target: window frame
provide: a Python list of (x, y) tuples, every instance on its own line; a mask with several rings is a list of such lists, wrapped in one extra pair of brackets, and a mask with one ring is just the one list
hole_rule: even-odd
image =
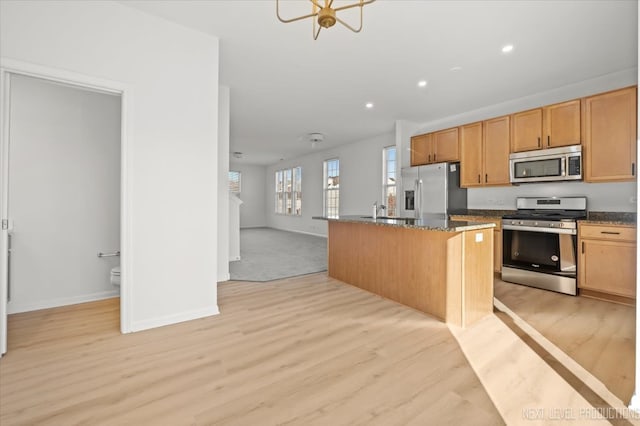
[[(382, 155), (382, 204), (386, 206), (386, 215), (397, 217), (399, 213), (398, 210), (398, 166), (397, 149), (396, 145), (392, 145), (383, 148)], [(389, 183), (390, 179), (389, 168), (389, 153), (393, 150), (393, 184)], [(394, 189), (395, 200), (391, 203), (389, 200), (389, 191), (390, 187)]]
[[(289, 168), (279, 169), (274, 172), (275, 181), (274, 202), (274, 213), (279, 215), (290, 216), (302, 216), (302, 166), (294, 166)], [(299, 187), (299, 191), (295, 190)]]
[[(230, 170), (228, 172), (229, 188), (229, 192), (235, 194), (240, 194), (242, 189), (242, 171)], [(236, 174), (237, 176), (237, 186), (238, 190), (236, 191), (233, 190), (234, 183), (234, 179), (232, 178), (232, 174)]]
[[(339, 216), (340, 205), (339, 201), (340, 191), (340, 162), (338, 157), (328, 159), (323, 161), (323, 215), (327, 218), (338, 218)], [(330, 177), (329, 174), (331, 170), (336, 170), (337, 183), (331, 188), (329, 182)], [(330, 163), (337, 163), (337, 168), (330, 167)], [(330, 199), (335, 201), (333, 206), (330, 206)]]

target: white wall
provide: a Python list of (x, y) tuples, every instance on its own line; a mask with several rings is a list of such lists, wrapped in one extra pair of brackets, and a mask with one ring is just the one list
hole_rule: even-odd
[(215, 38), (151, 16), (115, 2), (1, 1), (0, 6), (0, 51), (3, 57), (123, 83), (132, 88), (129, 96), (131, 108), (126, 112), (129, 134), (127, 160), (129, 193), (127, 219), (131, 233), (127, 255), (131, 260), (123, 284), (128, 284), (129, 319), (123, 330), (134, 331), (218, 313), (216, 285), (217, 234), (218, 42)]
[(219, 116), (218, 139), (218, 218), (217, 222), (218, 230), (217, 250), (218, 248), (217, 281), (220, 282), (230, 280), (229, 265), (229, 240), (230, 236), (229, 229), (229, 194), (228, 175), (229, 169), (230, 101), (230, 91), (228, 87), (222, 86), (219, 89)]
[(241, 191), (237, 196), (244, 202), (240, 207), (240, 228), (263, 227), (267, 226), (266, 201), (266, 192), (267, 183), (265, 182), (266, 166), (242, 164), (238, 162), (231, 162), (229, 169), (235, 171), (241, 171)]
[[(410, 165), (409, 150), (411, 136), (465, 124), (542, 106), (608, 91), (637, 84), (638, 69), (631, 69), (566, 86), (531, 96), (510, 101), (496, 105), (492, 105), (473, 111), (424, 123), (416, 126), (412, 123), (400, 123), (404, 130), (401, 135), (400, 150), (405, 154), (401, 160), (404, 168)], [(531, 184), (509, 187), (487, 188), (468, 188), (468, 209), (515, 209), (515, 197), (520, 196), (583, 195), (588, 197), (588, 209), (595, 211), (636, 211), (636, 202), (629, 201), (636, 191), (636, 183), (585, 183), (581, 182), (569, 183), (557, 183)]]
[[(268, 226), (275, 228), (322, 235), (327, 235), (327, 225), (325, 221), (311, 219), (314, 216), (323, 216), (323, 160), (340, 158), (340, 215), (370, 214), (373, 203), (382, 201), (382, 153), (383, 147), (395, 145), (395, 133), (389, 133), (365, 140), (314, 153), (292, 160), (285, 160), (268, 167), (266, 175), (267, 213)], [(274, 174), (276, 170), (296, 166), (302, 166), (302, 216), (298, 217), (274, 214), (274, 199), (275, 185)]]
[(9, 214), (14, 223), (11, 235), (12, 240), (9, 313), (21, 312), (101, 299), (118, 295), (119, 289), (110, 284), (110, 269), (119, 264), (119, 257), (97, 258), (97, 252), (111, 252), (120, 250), (120, 131), (121, 97), (22, 76), (11, 76)]

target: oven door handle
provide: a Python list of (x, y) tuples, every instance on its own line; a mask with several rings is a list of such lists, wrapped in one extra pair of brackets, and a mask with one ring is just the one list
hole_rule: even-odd
[(555, 234), (565, 234), (576, 235), (577, 233), (577, 229), (549, 228), (545, 228), (529, 226), (511, 225), (503, 224), (502, 229), (505, 230), (524, 231), (539, 232)]

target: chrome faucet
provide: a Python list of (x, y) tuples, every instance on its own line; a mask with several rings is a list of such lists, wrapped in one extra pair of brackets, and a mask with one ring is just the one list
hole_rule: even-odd
[(373, 205), (373, 211), (372, 215), (373, 219), (377, 219), (379, 211), (382, 210), (386, 210), (386, 206), (384, 205), (378, 205), (378, 204), (377, 200)]

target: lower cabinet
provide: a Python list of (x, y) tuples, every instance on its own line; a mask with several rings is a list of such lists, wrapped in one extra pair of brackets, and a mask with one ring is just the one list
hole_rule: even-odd
[(501, 218), (477, 216), (456, 215), (452, 215), (450, 220), (470, 221), (488, 223), (493, 223), (497, 226), (493, 229), (494, 243), (494, 272), (501, 272), (502, 266), (502, 231), (501, 226), (502, 222)]
[(580, 223), (578, 229), (578, 285), (580, 295), (599, 298), (627, 304), (634, 304), (636, 296), (636, 227), (627, 225), (610, 225), (584, 224)]

